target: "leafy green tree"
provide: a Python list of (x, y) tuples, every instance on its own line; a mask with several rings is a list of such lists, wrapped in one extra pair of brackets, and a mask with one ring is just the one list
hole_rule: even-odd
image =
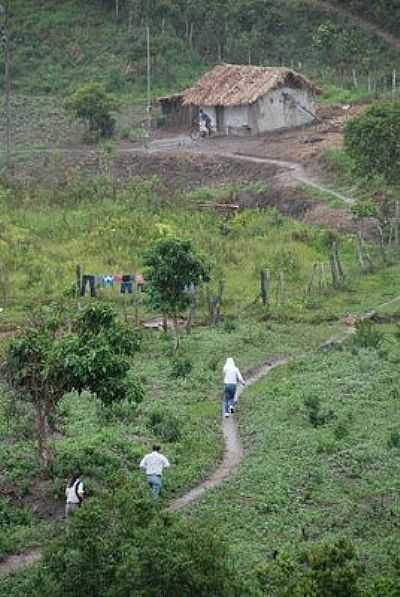
[(54, 411), (56, 405), (65, 392), (73, 390), (88, 390), (96, 394), (106, 404), (127, 398), (133, 403), (139, 402), (143, 396), (143, 389), (139, 381), (133, 377), (129, 358), (140, 348), (140, 338), (136, 332), (127, 328), (117, 320), (116, 314), (111, 306), (99, 304), (89, 305), (72, 317), (72, 332), (67, 331), (64, 319), (57, 309), (41, 311), (22, 334), (10, 342), (6, 355), (6, 370), (9, 383), (19, 398), (30, 400), (34, 408), (36, 420), (39, 460), (45, 470), (49, 463), (48, 437), (50, 416)]
[(235, 573), (227, 548), (214, 529), (192, 521), (183, 520), (174, 515), (166, 515), (160, 512), (143, 482), (133, 488), (115, 480), (113, 490), (105, 493), (100, 497), (88, 500), (70, 522), (64, 532), (47, 550), (42, 567), (37, 574), (37, 583), (43, 597), (86, 597), (90, 595), (102, 597), (125, 597), (130, 595), (140, 597), (157, 597), (164, 595), (175, 597), (194, 595), (198, 597), (243, 597), (249, 594)]
[(354, 160), (359, 173), (368, 177), (382, 175), (388, 183), (395, 184), (400, 182), (400, 170), (398, 166), (400, 159), (400, 102), (380, 102), (375, 104), (360, 116), (348, 122), (345, 128), (345, 149)]
[(49, 461), (48, 437), (49, 433), (49, 417), (55, 405), (63, 395), (64, 387), (62, 378), (56, 384), (52, 374), (53, 353), (59, 322), (51, 317), (47, 316), (42, 312), (29, 325), (21, 336), (11, 341), (6, 354), (6, 362), (5, 369), (9, 383), (16, 392), (20, 399), (29, 400), (32, 404), (35, 414), (39, 461), (43, 469), (47, 468)]
[(197, 287), (209, 280), (209, 268), (202, 258), (194, 252), (191, 241), (178, 239), (161, 239), (145, 254), (144, 263), (147, 268), (146, 279), (149, 301), (154, 309), (159, 309), (164, 313), (172, 317), (176, 338), (176, 350), (179, 346), (178, 316), (190, 305), (192, 298), (190, 288)]
[(100, 135), (104, 137), (110, 136), (114, 133), (115, 123), (111, 113), (119, 110), (120, 106), (120, 102), (112, 95), (107, 93), (102, 85), (95, 82), (91, 82), (81, 87), (65, 99), (65, 109), (69, 112), (76, 118), (83, 121), (87, 126), (89, 131)]
[(340, 539), (332, 544), (321, 544), (315, 546), (304, 554), (300, 561), (291, 560), (286, 554), (281, 554), (272, 562), (261, 566), (258, 571), (258, 578), (265, 593), (277, 597), (360, 597), (362, 593), (359, 587), (359, 579), (363, 570), (357, 558), (353, 544), (345, 539)]

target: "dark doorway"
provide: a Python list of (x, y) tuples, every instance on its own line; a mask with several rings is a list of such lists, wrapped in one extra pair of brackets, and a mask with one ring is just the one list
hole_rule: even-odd
[(224, 128), (224, 107), (222, 106), (217, 106), (216, 109), (216, 127), (218, 132), (223, 132)]

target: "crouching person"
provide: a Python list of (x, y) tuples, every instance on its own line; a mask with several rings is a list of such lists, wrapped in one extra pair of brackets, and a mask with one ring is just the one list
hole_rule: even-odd
[(76, 472), (72, 477), (68, 483), (65, 493), (66, 497), (65, 517), (67, 518), (75, 512), (81, 505), (83, 501), (84, 494), (84, 490), (83, 483), (80, 478), (80, 473)]
[(160, 452), (161, 448), (157, 445), (154, 445), (151, 453), (147, 454), (140, 463), (140, 469), (146, 473), (148, 482), (151, 492), (154, 497), (159, 497), (162, 485), (162, 476), (164, 468), (170, 467), (170, 464), (167, 458)]

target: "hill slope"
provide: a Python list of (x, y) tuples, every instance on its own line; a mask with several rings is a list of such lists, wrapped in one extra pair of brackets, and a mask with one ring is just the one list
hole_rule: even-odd
[[(62, 3), (46, 0), (35, 6), (26, 0), (16, 0), (11, 6), (8, 23), (13, 44), (13, 86), (16, 91), (34, 93), (64, 93), (70, 88), (90, 79), (102, 80), (109, 90), (143, 96), (145, 91), (146, 61), (145, 25), (150, 26), (154, 94), (177, 89), (190, 84), (207, 65), (219, 61), (261, 64), (288, 64), (316, 74), (322, 71), (348, 73), (353, 69), (381, 69), (386, 65), (394, 65), (398, 56), (398, 41), (382, 25), (385, 16), (393, 13), (368, 10), (368, 21), (349, 18), (352, 14), (339, 3), (301, 0), (279, 2), (272, 0), (261, 2), (257, 0), (215, 2), (207, 0), (200, 7), (186, 0), (177, 0), (167, 3), (162, 0), (145, 1), (119, 0), (117, 13), (115, 2), (97, 1), (82, 4), (76, 0), (67, 0)], [(330, 29), (331, 36), (318, 41), (321, 27)]]

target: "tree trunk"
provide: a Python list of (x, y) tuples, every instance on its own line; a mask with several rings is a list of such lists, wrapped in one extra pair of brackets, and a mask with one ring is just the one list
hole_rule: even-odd
[(362, 272), (365, 273), (367, 272), (366, 264), (365, 263), (363, 254), (363, 250), (361, 233), (359, 232), (358, 231), (357, 238), (357, 253), (358, 259), (360, 266)]
[(189, 336), (192, 330), (192, 326), (196, 316), (196, 306), (197, 306), (195, 293), (193, 294), (190, 306), (189, 311), (187, 322), (185, 328), (186, 332)]
[(189, 40), (189, 46), (192, 50), (193, 48), (194, 30), (194, 25), (193, 21), (190, 25)]
[(269, 300), (269, 271), (262, 270), (260, 275), (261, 293), (262, 304), (265, 306), (268, 304)]
[(178, 321), (177, 316), (175, 313), (173, 316), (173, 322), (175, 337), (175, 342), (174, 349), (176, 353), (179, 349), (180, 345), (180, 337)]
[(47, 470), (49, 462), (49, 455), (48, 440), (49, 430), (47, 412), (44, 403), (39, 399), (34, 400), (34, 404), (36, 419), (36, 423), (38, 447), (38, 454), (40, 466), (44, 471)]
[(164, 333), (167, 333), (168, 331), (168, 321), (167, 316), (168, 315), (164, 314), (162, 316), (162, 326)]
[(334, 241), (333, 246), (333, 250), (334, 252), (338, 275), (340, 280), (344, 280), (344, 272), (340, 261), (339, 254), (338, 245), (336, 241)]
[(314, 282), (318, 267), (318, 263), (314, 263), (312, 267), (312, 270), (310, 278), (306, 291), (306, 296), (311, 296), (314, 286)]
[(377, 225), (379, 233), (379, 243), (380, 251), (382, 258), (384, 264), (387, 265), (388, 261), (385, 249), (384, 237), (384, 233), (383, 229), (379, 223)]
[(332, 280), (332, 284), (334, 288), (337, 288), (339, 284), (336, 262), (334, 253), (330, 253), (329, 257), (331, 272)]

